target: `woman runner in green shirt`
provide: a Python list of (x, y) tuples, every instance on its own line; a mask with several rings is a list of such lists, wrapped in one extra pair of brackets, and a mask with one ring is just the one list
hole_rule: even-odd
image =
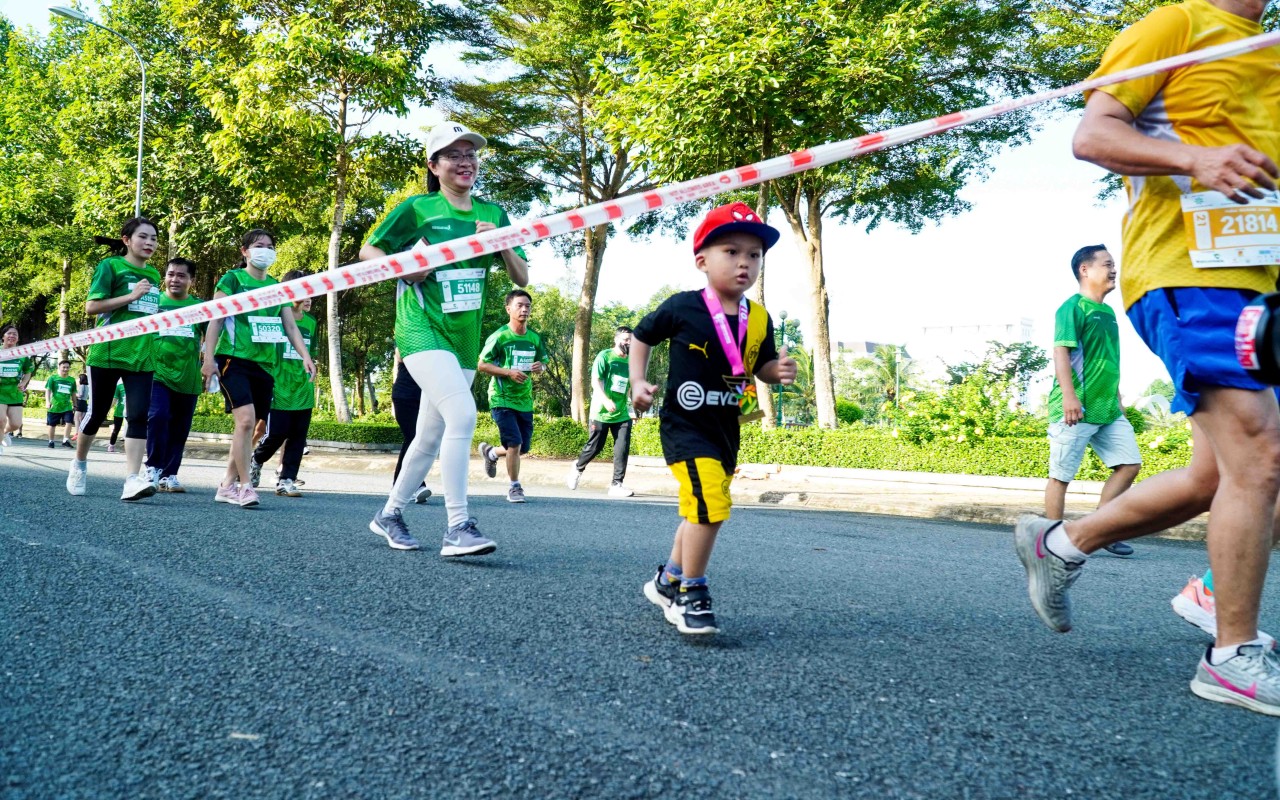
[[(481, 327), (489, 268), (499, 261), (517, 287), (528, 284), (528, 267), (521, 249), (515, 248), (411, 275), (398, 282), (395, 338), (405, 367), (422, 390), (417, 433), (387, 503), (369, 524), (373, 532), (383, 535), (394, 549), (418, 549), (402, 517), (402, 510), (413, 498), (438, 455), (448, 517), (441, 555), (448, 557), (491, 553), (497, 545), (480, 533), (467, 510), (467, 479), (471, 442), (476, 422), (476, 405), (470, 390), (482, 342)], [(471, 195), (478, 173), (478, 150), (488, 144), (483, 137), (449, 121), (434, 128), (428, 140), (428, 194), (413, 196), (392, 209), (361, 248), (360, 259), (367, 260), (409, 249), (420, 240), (439, 243), (509, 225), (509, 219), (501, 208)]]
[[(251, 507), (260, 504), (250, 471), (252, 437), (255, 421), (267, 418), (270, 411), (274, 386), (274, 375), (279, 359), (279, 343), (288, 340), (300, 356), (307, 375), (314, 378), (315, 366), (296, 322), (291, 304), (253, 309), (232, 317), (209, 321), (206, 333), (202, 374), (206, 387), (216, 370), (228, 411), (233, 414), (235, 425), (226, 471), (214, 498), (215, 502)], [(279, 283), (265, 271), (275, 262), (275, 239), (268, 231), (257, 229), (248, 232), (242, 239), (242, 265), (224, 275), (217, 283), (214, 300)]]
[[(121, 499), (127, 501), (138, 500), (155, 494), (155, 486), (140, 475), (147, 433), (147, 414), (154, 368), (152, 346), (154, 335), (148, 334), (90, 345), (86, 359), (90, 388), (89, 412), (82, 421), (76, 444), (76, 453), (69, 467), (66, 487), (70, 495), (85, 495), (87, 483), (87, 456), (96, 434), (112, 408), (116, 384), (123, 383), (126, 400), (125, 448), (127, 475)], [(99, 327), (142, 318), (158, 312), (161, 279), (158, 271), (146, 263), (157, 248), (157, 230), (153, 222), (144, 218), (134, 218), (125, 223), (121, 232), (121, 243), (115, 248), (123, 254), (109, 257), (100, 262), (95, 269), (87, 297), (86, 312), (97, 317)]]
[[(33, 360), (27, 356), (0, 362), (0, 452), (12, 444), (12, 434), (21, 428), (22, 423), (24, 392), (34, 372)], [(9, 349), (19, 346), (19, 336), (17, 326), (9, 322), (3, 329), (0, 340), (4, 349)]]

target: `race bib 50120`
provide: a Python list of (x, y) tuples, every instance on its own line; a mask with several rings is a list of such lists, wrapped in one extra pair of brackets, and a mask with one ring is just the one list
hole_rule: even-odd
[(1231, 201), (1223, 193), (1209, 191), (1182, 195), (1181, 201), (1189, 251), (1193, 266), (1206, 268), (1280, 265), (1280, 193), (1270, 191), (1265, 197), (1242, 204)]

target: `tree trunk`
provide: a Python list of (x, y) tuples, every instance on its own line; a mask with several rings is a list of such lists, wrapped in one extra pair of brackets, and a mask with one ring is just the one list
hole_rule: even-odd
[[(328, 252), (328, 268), (332, 270), (338, 267), (342, 231), (344, 226), (344, 210), (347, 181), (350, 160), (345, 135), (347, 112), (347, 94), (344, 90), (340, 95), (336, 133), (339, 141), (335, 178), (334, 210), (332, 219)], [(334, 414), (338, 421), (345, 423), (351, 422), (351, 413), (344, 391), (341, 339), (341, 326), (337, 293), (331, 293), (326, 308), (330, 384), (334, 403)]]
[(811, 304), (815, 324), (812, 359), (815, 404), (819, 427), (835, 428), (837, 424), (831, 362), (829, 322), (829, 299), (825, 284), (822, 243), (821, 193), (803, 192), (798, 181), (793, 195), (784, 198), (783, 208), (801, 251), (810, 266)]
[(607, 244), (607, 225), (590, 228), (584, 231), (585, 270), (575, 322), (572, 356), (571, 412), (574, 419), (584, 425), (588, 423), (591, 381), (589, 373), (594, 354), (590, 352), (592, 321), (601, 265)]
[[(64, 257), (62, 268), (62, 280), (60, 290), (59, 321), (59, 337), (65, 337), (70, 331), (70, 311), (67, 304), (67, 294), (70, 288), (72, 268), (70, 257)], [(59, 350), (59, 361), (68, 359), (70, 354), (68, 350)]]
[(376, 388), (372, 380), (372, 376), (371, 373), (366, 375), (366, 382), (369, 394), (371, 413), (376, 415), (379, 411), (378, 401), (376, 392)]
[(357, 359), (356, 367), (355, 394), (356, 392), (358, 414), (362, 417), (366, 414), (365, 393), (364, 364), (364, 358)]
[[(766, 429), (776, 428), (777, 423), (774, 399), (770, 385), (757, 380), (757, 392), (760, 410), (764, 415), (761, 420), (762, 427)], [(768, 182), (759, 184), (757, 201), (755, 211), (762, 221), (768, 222), (769, 198), (769, 187)], [(765, 281), (767, 257), (762, 260), (759, 276), (755, 288), (755, 299), (760, 305), (765, 306)]]
[(178, 257), (178, 249), (177, 240), (180, 229), (180, 213), (175, 210), (170, 212), (169, 224), (168, 225), (167, 258), (171, 260)]

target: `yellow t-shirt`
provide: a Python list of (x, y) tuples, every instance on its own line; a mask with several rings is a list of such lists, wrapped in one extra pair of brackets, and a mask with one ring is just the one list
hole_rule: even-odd
[[(1249, 145), (1280, 163), (1280, 46), (1098, 89), (1116, 98), (1134, 114), (1136, 130), (1153, 138), (1201, 146)], [(1123, 178), (1131, 201), (1123, 222), (1122, 296), (1126, 309), (1152, 289), (1171, 287), (1219, 287), (1269, 292), (1275, 289), (1278, 269), (1274, 266), (1222, 268), (1197, 268), (1191, 265), (1180, 196), (1207, 190), (1190, 176), (1140, 176)], [(1264, 32), (1259, 24), (1215, 7), (1206, 0), (1191, 0), (1158, 8), (1119, 34), (1107, 49), (1095, 75), (1109, 74), (1153, 61), (1253, 36)]]

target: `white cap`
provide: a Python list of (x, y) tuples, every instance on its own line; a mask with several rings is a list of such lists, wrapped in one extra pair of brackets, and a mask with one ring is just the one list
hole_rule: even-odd
[(466, 141), (478, 149), (487, 146), (487, 140), (482, 136), (469, 130), (464, 126), (458, 123), (450, 121), (444, 121), (432, 129), (428, 139), (426, 152), (429, 158), (433, 157), (439, 152), (455, 142), (460, 141)]

